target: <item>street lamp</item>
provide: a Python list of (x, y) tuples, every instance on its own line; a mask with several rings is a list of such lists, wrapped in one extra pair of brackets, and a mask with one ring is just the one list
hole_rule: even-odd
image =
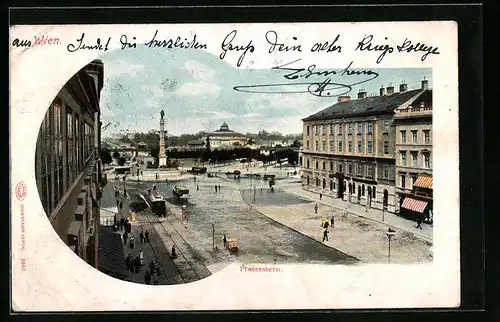
[(390, 252), (391, 238), (395, 235), (395, 231), (390, 228), (389, 228), (387, 232), (385, 234), (387, 235), (388, 239), (388, 261), (390, 264)]
[(212, 224), (212, 228), (213, 244), (213, 251), (215, 248), (215, 221), (213, 217), (211, 222)]

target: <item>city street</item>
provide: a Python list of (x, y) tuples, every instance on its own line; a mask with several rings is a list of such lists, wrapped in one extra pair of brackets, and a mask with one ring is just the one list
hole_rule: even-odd
[[(251, 167), (247, 169), (238, 164), (223, 166), (215, 177), (187, 175), (173, 172), (160, 171), (159, 179), (148, 170), (142, 177), (126, 176), (127, 196), (123, 204), (123, 213), (128, 215), (130, 203), (141, 203), (137, 193), (144, 193), (155, 184), (157, 189), (167, 200), (167, 218), (157, 218), (149, 208), (138, 212), (132, 228), (136, 243), (140, 242), (138, 237), (141, 230), (149, 230), (152, 242), (132, 249), (125, 245), (125, 256), (129, 253), (134, 256), (142, 247), (146, 263), (153, 259), (160, 267), (159, 284), (189, 283), (210, 275), (232, 262), (277, 264), (282, 263), (340, 264), (371, 263), (385, 263), (389, 260), (388, 253), (387, 227), (395, 227), (399, 229), (393, 241), (391, 263), (416, 263), (432, 261), (432, 244), (425, 239), (432, 239), (432, 230), (428, 227), (422, 232), (412, 232), (412, 223), (391, 214), (387, 214), (387, 222), (379, 222), (365, 213), (358, 215), (353, 207), (349, 208), (349, 215), (344, 215), (340, 205), (324, 197), (322, 201), (314, 200), (314, 192), (303, 191), (300, 182), (289, 174), (295, 169), (280, 169), (276, 167)], [(275, 193), (269, 191), (268, 180), (244, 178), (237, 179), (224, 173), (238, 168), (243, 173), (276, 174)], [(111, 181), (104, 191), (101, 207), (117, 211), (112, 187), (114, 183), (123, 195), (123, 181), (115, 182)], [(173, 196), (172, 189), (177, 183), (189, 187), (190, 193), (187, 203)], [(231, 253), (222, 246), (223, 235), (238, 238), (238, 253)], [(330, 227), (329, 241), (322, 241), (324, 230), (321, 226), (321, 217), (327, 217), (329, 221), (335, 215), (335, 228)], [(131, 273), (131, 280), (144, 284), (145, 266), (139, 274)], [(172, 245), (176, 247), (177, 259), (170, 259)], [(315, 203), (319, 204), (318, 214), (313, 213)], [(142, 178), (154, 178), (143, 182)]]

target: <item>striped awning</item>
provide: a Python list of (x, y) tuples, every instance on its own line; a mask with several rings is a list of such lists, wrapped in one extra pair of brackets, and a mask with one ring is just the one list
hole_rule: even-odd
[(422, 187), (423, 188), (432, 189), (433, 179), (433, 177), (432, 176), (422, 175), (418, 177), (414, 184), (414, 186)]
[(421, 213), (423, 213), (428, 203), (429, 202), (414, 199), (409, 197), (406, 197), (403, 201), (403, 202), (401, 207), (413, 211)]

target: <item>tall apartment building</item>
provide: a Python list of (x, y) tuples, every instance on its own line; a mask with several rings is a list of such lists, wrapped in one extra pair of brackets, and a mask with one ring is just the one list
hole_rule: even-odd
[(37, 141), (35, 160), (35, 173), (40, 199), (44, 209), (53, 227), (62, 240), (76, 253), (89, 264), (97, 268), (99, 212), (98, 201), (101, 197), (102, 169), (99, 156), (100, 136), (100, 92), (103, 86), (103, 65), (101, 61), (95, 60), (76, 73), (63, 87), (50, 105), (41, 125)]
[(304, 188), (319, 192), (354, 203), (365, 205), (372, 208), (383, 209), (394, 213), (398, 207), (395, 189), (396, 181), (396, 129), (394, 121), (395, 110), (410, 105), (426, 92), (426, 89), (407, 90), (407, 84), (401, 84), (398, 92), (394, 92), (394, 87), (380, 88), (380, 95), (368, 97), (366, 91), (362, 90), (358, 93), (357, 99), (352, 99), (348, 96), (340, 96), (337, 103), (303, 119), (303, 141), (301, 167)]
[(396, 131), (396, 190), (398, 197), (399, 212), (403, 215), (408, 216), (414, 216), (422, 213), (427, 218), (432, 218), (432, 114), (433, 110), (432, 105), (432, 91), (427, 88), (428, 84), (428, 80), (422, 80), (422, 87), (427, 90), (416, 100), (412, 104), (396, 109), (394, 115)]

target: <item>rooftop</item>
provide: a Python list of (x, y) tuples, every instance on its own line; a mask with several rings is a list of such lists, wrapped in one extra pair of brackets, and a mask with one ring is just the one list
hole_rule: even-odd
[(418, 89), (401, 92), (397, 92), (391, 95), (375, 96), (352, 100), (342, 101), (328, 107), (301, 120), (303, 121), (307, 121), (331, 119), (348, 117), (383, 114), (392, 112), (397, 108), (410, 101), (416, 100), (422, 93), (428, 95), (429, 91), (432, 98), (432, 90), (426, 90)]

